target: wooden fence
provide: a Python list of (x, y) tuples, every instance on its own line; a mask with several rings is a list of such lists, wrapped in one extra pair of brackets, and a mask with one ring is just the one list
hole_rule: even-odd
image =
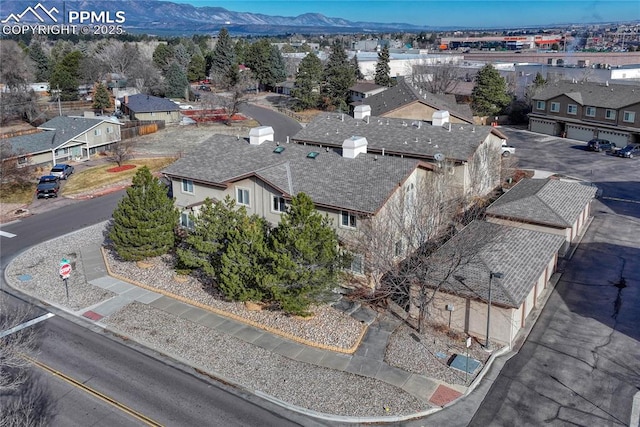
[(132, 138), (157, 132), (160, 129), (165, 129), (165, 122), (162, 120), (157, 120), (155, 121), (129, 121), (124, 123), (121, 127), (121, 140), (131, 139)]

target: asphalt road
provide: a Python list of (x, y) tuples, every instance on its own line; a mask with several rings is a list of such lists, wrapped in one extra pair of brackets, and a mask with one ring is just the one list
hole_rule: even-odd
[(509, 143), (517, 147), (521, 167), (549, 170), (584, 179), (590, 179), (603, 190), (603, 199), (593, 205), (594, 219), (578, 250), (564, 268), (561, 279), (520, 351), (506, 363), (469, 425), (476, 426), (550, 425), (617, 426), (629, 425), (633, 398), (640, 388), (640, 243), (640, 185), (638, 171), (639, 159), (623, 159), (600, 153), (586, 152), (582, 143), (518, 132), (505, 132), (511, 136)]

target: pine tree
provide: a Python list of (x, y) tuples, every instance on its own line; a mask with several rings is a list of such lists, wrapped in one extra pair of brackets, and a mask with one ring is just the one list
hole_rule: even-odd
[(101, 83), (97, 83), (94, 87), (94, 97), (93, 108), (97, 110), (101, 110), (101, 114), (105, 108), (106, 109), (111, 108), (111, 98), (109, 93), (105, 85)]
[(227, 298), (236, 301), (262, 301), (267, 295), (266, 279), (268, 275), (268, 265), (267, 261), (268, 251), (266, 240), (268, 224), (264, 219), (254, 215), (250, 217), (245, 214), (238, 218), (238, 224), (227, 230), (224, 251), (220, 259), (220, 268), (218, 286)]
[(483, 116), (493, 116), (501, 112), (511, 102), (512, 98), (508, 93), (505, 79), (499, 73), (491, 64), (487, 64), (478, 72), (475, 78), (476, 82), (472, 92), (472, 108), (476, 115)]
[(285, 312), (302, 315), (308, 314), (310, 305), (323, 301), (333, 287), (337, 285), (340, 269), (343, 265), (343, 259), (338, 249), (338, 237), (327, 216), (323, 216), (316, 210), (312, 201), (306, 194), (300, 193), (293, 198), (289, 210), (282, 216), (281, 221), (271, 234), (272, 277), (267, 281), (275, 284), (270, 287), (274, 300), (278, 302)]
[(45, 53), (40, 43), (34, 40), (33, 39), (29, 47), (29, 55), (30, 59), (34, 62), (35, 66), (34, 78), (36, 82), (44, 82), (48, 81), (50, 76), (50, 72), (49, 59)]
[(323, 71), (321, 60), (314, 53), (309, 53), (304, 57), (300, 63), (298, 71), (296, 75), (295, 83), (295, 87), (291, 94), (298, 100), (299, 107), (302, 109), (314, 108), (318, 106), (319, 96), (319, 89)]
[(349, 62), (345, 50), (340, 41), (336, 40), (333, 44), (329, 57), (325, 66), (323, 76), (324, 84), (322, 89), (323, 103), (326, 109), (339, 109), (346, 112), (348, 99), (349, 89), (355, 82), (354, 70)]
[(354, 75), (356, 80), (364, 80), (364, 76), (360, 69), (359, 63), (357, 55), (354, 55), (352, 59), (352, 66), (354, 70)]
[(119, 203), (113, 213), (113, 224), (109, 234), (116, 251), (121, 258), (133, 261), (161, 255), (166, 253), (174, 248), (175, 238), (175, 229), (178, 223), (179, 213), (174, 206), (173, 200), (168, 197), (166, 188), (157, 178), (153, 177), (150, 170), (145, 166), (138, 170), (133, 178), (131, 187), (127, 189), (126, 195)]
[(194, 55), (191, 59), (188, 69), (187, 76), (188, 80), (193, 82), (202, 80), (206, 77), (205, 72), (205, 67), (206, 65), (205, 60), (202, 55)]
[(217, 42), (211, 56), (210, 74), (213, 79), (226, 87), (225, 77), (228, 75), (232, 67), (237, 67), (237, 59), (233, 43), (227, 29), (222, 27), (219, 33)]
[(166, 71), (165, 78), (165, 93), (167, 97), (184, 98), (186, 90), (189, 85), (188, 79), (178, 63), (173, 62)]
[(213, 280), (217, 280), (221, 269), (220, 261), (225, 249), (226, 236), (229, 230), (235, 227), (241, 217), (246, 214), (244, 207), (236, 209), (235, 201), (227, 196), (224, 200), (213, 203), (211, 199), (206, 198), (197, 216), (192, 217), (193, 227), (176, 251), (180, 268), (197, 269)]
[(388, 46), (385, 45), (382, 49), (378, 54), (378, 59), (376, 64), (374, 82), (379, 85), (389, 87), (393, 85), (393, 81), (390, 76), (390, 55)]
[(250, 45), (245, 55), (246, 64), (251, 70), (262, 87), (274, 87), (277, 83), (282, 81), (286, 78), (286, 74), (284, 61), (277, 47), (272, 45), (267, 39), (262, 39)]

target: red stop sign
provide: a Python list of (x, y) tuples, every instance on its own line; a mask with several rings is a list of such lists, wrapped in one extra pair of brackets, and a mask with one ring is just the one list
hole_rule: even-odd
[(72, 269), (71, 265), (67, 263), (61, 265), (60, 268), (59, 272), (62, 277), (63, 278), (67, 278), (70, 276)]

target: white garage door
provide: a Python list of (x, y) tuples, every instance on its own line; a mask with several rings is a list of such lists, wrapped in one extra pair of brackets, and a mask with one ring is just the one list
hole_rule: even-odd
[(582, 141), (588, 141), (594, 138), (594, 129), (589, 127), (580, 126), (572, 125), (566, 125), (567, 138), (574, 139)]
[(544, 121), (537, 119), (530, 119), (530, 124), (529, 124), (531, 132), (535, 132), (550, 135), (556, 135), (555, 128), (555, 122)]
[(614, 143), (619, 147), (623, 147), (623, 146), (627, 145), (628, 138), (628, 134), (626, 133), (608, 131), (600, 130), (597, 138), (606, 139)]

